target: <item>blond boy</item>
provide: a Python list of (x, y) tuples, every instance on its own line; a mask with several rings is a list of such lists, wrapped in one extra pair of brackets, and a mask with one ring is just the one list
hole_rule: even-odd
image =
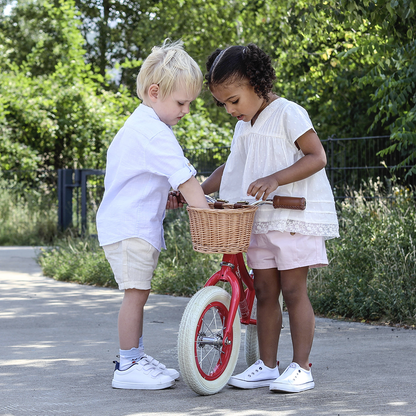
[(143, 338), (143, 311), (150, 292), (152, 274), (156, 267), (161, 248), (165, 248), (163, 233), (163, 219), (170, 189), (179, 190), (190, 206), (208, 208), (203, 191), (194, 176), (196, 171), (186, 158), (172, 131), (172, 127), (190, 111), (190, 104), (199, 94), (202, 86), (203, 76), (197, 64), (183, 49), (182, 42), (170, 43), (166, 41), (161, 47), (155, 47), (142, 65), (137, 81), (137, 94), (142, 101), (115, 137), (108, 150), (105, 180), (105, 193), (97, 215), (97, 228), (100, 243), (111, 266), (120, 290), (125, 291), (119, 314), (118, 325), (120, 348), (120, 363), (116, 363), (112, 384), (113, 388), (136, 389), (162, 389), (172, 386), (180, 374), (174, 369), (167, 369), (163, 364), (144, 353)]

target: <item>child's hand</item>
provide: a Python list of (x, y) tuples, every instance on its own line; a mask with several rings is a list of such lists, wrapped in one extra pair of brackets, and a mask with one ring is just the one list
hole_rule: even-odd
[(170, 209), (175, 209), (182, 208), (183, 206), (186, 202), (182, 195), (179, 191), (173, 191), (169, 192), (168, 197), (166, 208), (167, 210)]
[(273, 174), (262, 178), (261, 178), (251, 183), (248, 188), (247, 193), (248, 196), (254, 196), (258, 200), (262, 198), (262, 200), (266, 200), (271, 192), (272, 192), (278, 188), (279, 184), (275, 177), (275, 174)]

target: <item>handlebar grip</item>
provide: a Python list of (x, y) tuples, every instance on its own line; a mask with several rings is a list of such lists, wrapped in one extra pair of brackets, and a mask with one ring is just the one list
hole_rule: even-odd
[(273, 198), (273, 207), (276, 208), (292, 209), (299, 210), (304, 210), (306, 207), (306, 199), (303, 197), (297, 197), (283, 196), (275, 195)]

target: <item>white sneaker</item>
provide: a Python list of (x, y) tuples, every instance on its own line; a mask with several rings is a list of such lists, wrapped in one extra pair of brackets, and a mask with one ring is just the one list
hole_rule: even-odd
[(175, 380), (179, 378), (180, 377), (180, 373), (176, 370), (172, 368), (168, 368), (157, 360), (150, 356), (146, 354), (141, 358), (147, 360), (149, 364), (160, 370), (161, 370), (162, 374), (167, 375), (170, 377)]
[(229, 379), (228, 384), (232, 386), (244, 389), (249, 389), (261, 387), (269, 386), (272, 381), (276, 379), (279, 375), (279, 370), (277, 365), (274, 369), (265, 366), (262, 360), (258, 360), (246, 370), (244, 372), (237, 375), (233, 376)]
[(112, 382), (112, 387), (122, 389), (132, 389), (155, 390), (168, 388), (175, 384), (175, 380), (169, 376), (162, 373), (162, 371), (156, 368), (145, 359), (141, 359), (126, 370), (120, 371), (118, 368), (117, 362)]
[(282, 392), (295, 393), (311, 389), (315, 386), (312, 375), (311, 370), (307, 371), (300, 367), (297, 363), (293, 362), (287, 368), (282, 374), (282, 375), (275, 380), (271, 383), (269, 389), (272, 391), (278, 391)]

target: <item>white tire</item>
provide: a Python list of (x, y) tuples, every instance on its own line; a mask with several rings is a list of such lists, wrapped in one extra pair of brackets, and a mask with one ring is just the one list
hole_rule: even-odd
[(178, 344), (178, 358), (181, 375), (184, 380), (193, 391), (201, 395), (210, 395), (219, 392), (227, 383), (235, 368), (239, 353), (241, 333), (239, 316), (237, 311), (230, 335), (230, 339), (223, 343), (223, 336), (225, 329), (225, 321), (228, 315), (231, 296), (224, 290), (215, 286), (203, 288), (194, 295), (189, 302), (184, 312), (179, 329)]
[[(257, 330), (257, 326), (251, 324), (246, 326), (245, 341), (244, 347), (245, 351), (245, 355), (246, 363), (248, 367), (255, 363), (260, 357), (258, 341)], [(252, 319), (257, 319), (257, 300), (255, 297), (254, 301), (251, 316)]]

